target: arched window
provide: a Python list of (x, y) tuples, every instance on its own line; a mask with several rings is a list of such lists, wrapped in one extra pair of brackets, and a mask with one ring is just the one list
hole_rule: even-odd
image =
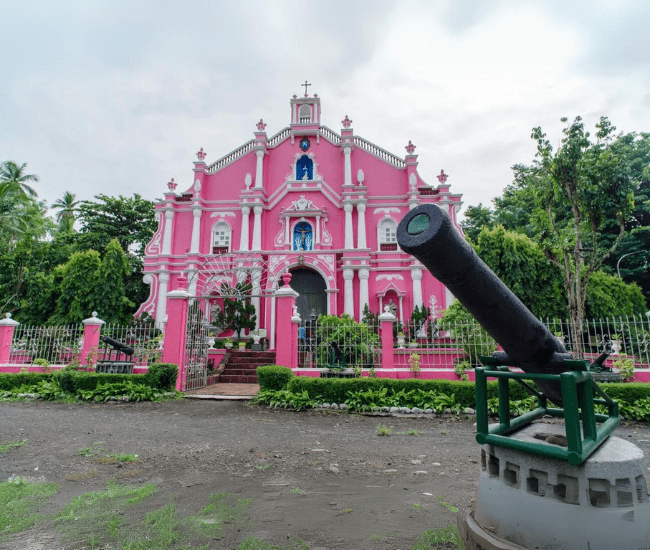
[(313, 162), (307, 155), (303, 155), (297, 160), (296, 167), (296, 180), (313, 180)]
[(231, 228), (226, 222), (222, 221), (216, 224), (213, 228), (212, 235), (212, 254), (226, 254), (230, 253), (231, 237)]
[(397, 251), (397, 242), (396, 235), (397, 223), (391, 218), (385, 218), (380, 223), (378, 227), (378, 239), (380, 251)]
[(305, 104), (300, 107), (299, 114), (299, 122), (302, 124), (307, 124), (311, 122), (311, 109), (309, 105)]
[(295, 226), (293, 231), (292, 250), (299, 251), (308, 251), (313, 250), (313, 232), (311, 224), (304, 221), (300, 221)]

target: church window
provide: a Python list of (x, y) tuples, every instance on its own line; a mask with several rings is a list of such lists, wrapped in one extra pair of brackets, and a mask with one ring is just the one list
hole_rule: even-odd
[(213, 247), (212, 254), (227, 254), (230, 252), (231, 236), (231, 228), (224, 222), (218, 222), (213, 229)]
[(313, 162), (307, 155), (303, 155), (297, 160), (296, 167), (296, 180), (313, 180)]
[(310, 106), (305, 104), (300, 107), (299, 114), (299, 122), (302, 124), (307, 124), (311, 122), (311, 110)]
[(299, 251), (308, 251), (313, 250), (313, 235), (312, 226), (307, 222), (302, 221), (297, 223), (293, 231), (292, 250)]
[(385, 219), (380, 222), (378, 229), (378, 239), (381, 252), (382, 251), (397, 251), (397, 242), (396, 235), (397, 223), (392, 219)]

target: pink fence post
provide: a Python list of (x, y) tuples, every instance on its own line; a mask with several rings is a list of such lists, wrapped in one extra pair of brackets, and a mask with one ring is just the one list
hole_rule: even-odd
[(183, 277), (178, 277), (178, 288), (167, 293), (168, 302), (167, 309), (167, 321), (165, 324), (162, 359), (163, 363), (170, 363), (177, 364), (179, 370), (175, 386), (178, 391), (184, 391), (185, 387), (186, 374), (185, 369), (185, 359), (188, 303), (189, 295), (186, 289), (187, 278)]
[(393, 324), (396, 320), (396, 318), (390, 311), (390, 306), (384, 306), (384, 312), (378, 318), (381, 324), (382, 359), (382, 369), (390, 369), (394, 368), (393, 330)]
[(14, 330), (20, 323), (11, 319), (11, 314), (7, 313), (4, 319), (0, 320), (0, 364), (8, 364), (13, 338)]
[(93, 310), (91, 317), (82, 321), (84, 325), (83, 342), (80, 358), (80, 364), (84, 366), (94, 366), (97, 359), (101, 326), (106, 323), (102, 320), (97, 318), (97, 312)]
[(295, 369), (297, 368), (297, 324), (293, 322), (295, 301), (299, 294), (289, 286), (292, 276), (288, 271), (282, 275), (284, 286), (278, 289), (274, 294), (277, 299), (276, 328), (276, 364)]

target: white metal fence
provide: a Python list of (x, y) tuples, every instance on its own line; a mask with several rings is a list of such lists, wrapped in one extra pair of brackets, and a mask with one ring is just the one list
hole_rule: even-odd
[(20, 324), (14, 330), (13, 338), (8, 360), (9, 364), (31, 364), (38, 359), (44, 360), (51, 364), (68, 364), (78, 359), (83, 343), (83, 325), (53, 326), (32, 326)]
[(123, 344), (133, 349), (134, 351), (131, 358), (135, 365), (143, 366), (155, 361), (159, 361), (162, 355), (162, 332), (153, 325), (135, 323), (127, 325), (107, 324), (102, 326), (100, 336), (99, 348), (97, 354), (97, 360), (119, 360), (121, 354), (115, 350), (108, 344), (102, 341), (100, 338), (106, 336)]

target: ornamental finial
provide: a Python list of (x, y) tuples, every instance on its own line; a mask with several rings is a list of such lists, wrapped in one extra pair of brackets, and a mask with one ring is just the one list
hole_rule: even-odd
[(345, 128), (349, 128), (351, 125), (351, 124), (353, 121), (349, 119), (348, 115), (346, 114), (344, 119), (342, 122), (343, 127)]
[(203, 161), (207, 155), (207, 152), (206, 154), (201, 146), (199, 153), (198, 151), (196, 154), (199, 160)]
[(444, 169), (442, 169), (440, 173), (441, 174), (437, 176), (438, 181), (442, 184), (444, 184), (447, 180), (448, 176), (444, 171)]
[(178, 184), (174, 181), (174, 178), (171, 178), (171, 180), (167, 185), (169, 190), (173, 192), (176, 188)]
[(262, 117), (259, 122), (256, 125), (256, 126), (259, 132), (264, 131), (267, 125), (264, 123)]
[(405, 148), (408, 154), (413, 154), (416, 147), (412, 142), (413, 141), (409, 140), (408, 144)]

